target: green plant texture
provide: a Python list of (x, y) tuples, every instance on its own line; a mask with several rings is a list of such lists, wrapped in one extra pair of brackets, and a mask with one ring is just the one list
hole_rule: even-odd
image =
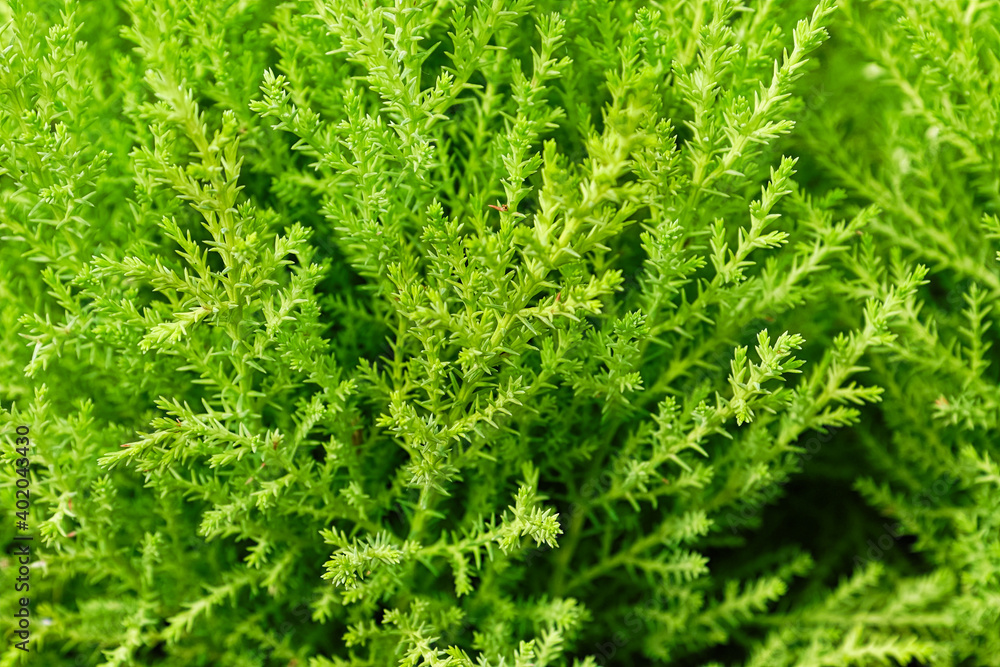
[[(435, 667), (1000, 667), (1000, 358), (992, 340), (1000, 327), (1000, 7), (996, 0), (256, 0), (0, 0), (0, 566), (0, 666)], [(31, 535), (30, 592), (16, 590), (20, 536)], [(23, 645), (14, 611), (30, 598), (30, 642)], [(14, 504), (19, 488), (30, 488), (30, 510)], [(14, 439), (28, 430), (31, 446), (19, 453)]]

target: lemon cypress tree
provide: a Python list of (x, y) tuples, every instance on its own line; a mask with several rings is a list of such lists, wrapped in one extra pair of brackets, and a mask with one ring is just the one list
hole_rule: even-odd
[[(989, 435), (997, 416), (990, 335), (996, 290), (995, 6), (988, 5), (729, 2), (332, 0), (240, 1), (0, 1), (0, 197), (3, 366), (3, 538), (10, 554), (31, 535), (30, 641), (8, 629), (0, 664), (93, 665), (758, 665), (997, 664), (996, 452)], [(801, 533), (806, 508), (850, 521)], [(4, 617), (24, 597), (12, 584), (0, 591)], [(16, 489), (30, 487), (30, 509), (17, 516)], [(817, 500), (810, 486), (850, 491)]]

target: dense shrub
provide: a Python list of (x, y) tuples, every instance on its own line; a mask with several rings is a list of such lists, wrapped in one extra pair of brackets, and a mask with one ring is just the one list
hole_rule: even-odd
[[(4, 641), (0, 665), (449, 666), (743, 665), (755, 667), (862, 665), (1000, 666), (1000, 390), (992, 335), (998, 328), (1000, 221), (1000, 9), (995, 2), (813, 1), (308, 0), (0, 0), (0, 393), (5, 439), (1, 457)], [(16, 591), (18, 536), (33, 535), (30, 593)], [(14, 612), (30, 596), (30, 653), (21, 651)], [(14, 489), (29, 485), (31, 509), (18, 517)], [(17, 428), (30, 431), (28, 456), (16, 451)]]

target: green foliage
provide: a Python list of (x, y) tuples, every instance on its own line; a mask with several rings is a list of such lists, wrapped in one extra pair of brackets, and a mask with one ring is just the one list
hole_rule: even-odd
[[(15, 545), (14, 485), (30, 479), (32, 657), (16, 648), (6, 622), (0, 664), (282, 667), (703, 665), (722, 666), (1000, 665), (1000, 388), (996, 377), (1000, 254), (1000, 7), (994, 2), (696, 0), (687, 3), (530, 0), (201, 0), (0, 0), (0, 424), (1, 542)], [(30, 468), (19, 476), (13, 433), (22, 424), (31, 430)], [(5, 580), (0, 601), (6, 619), (21, 595)]]

